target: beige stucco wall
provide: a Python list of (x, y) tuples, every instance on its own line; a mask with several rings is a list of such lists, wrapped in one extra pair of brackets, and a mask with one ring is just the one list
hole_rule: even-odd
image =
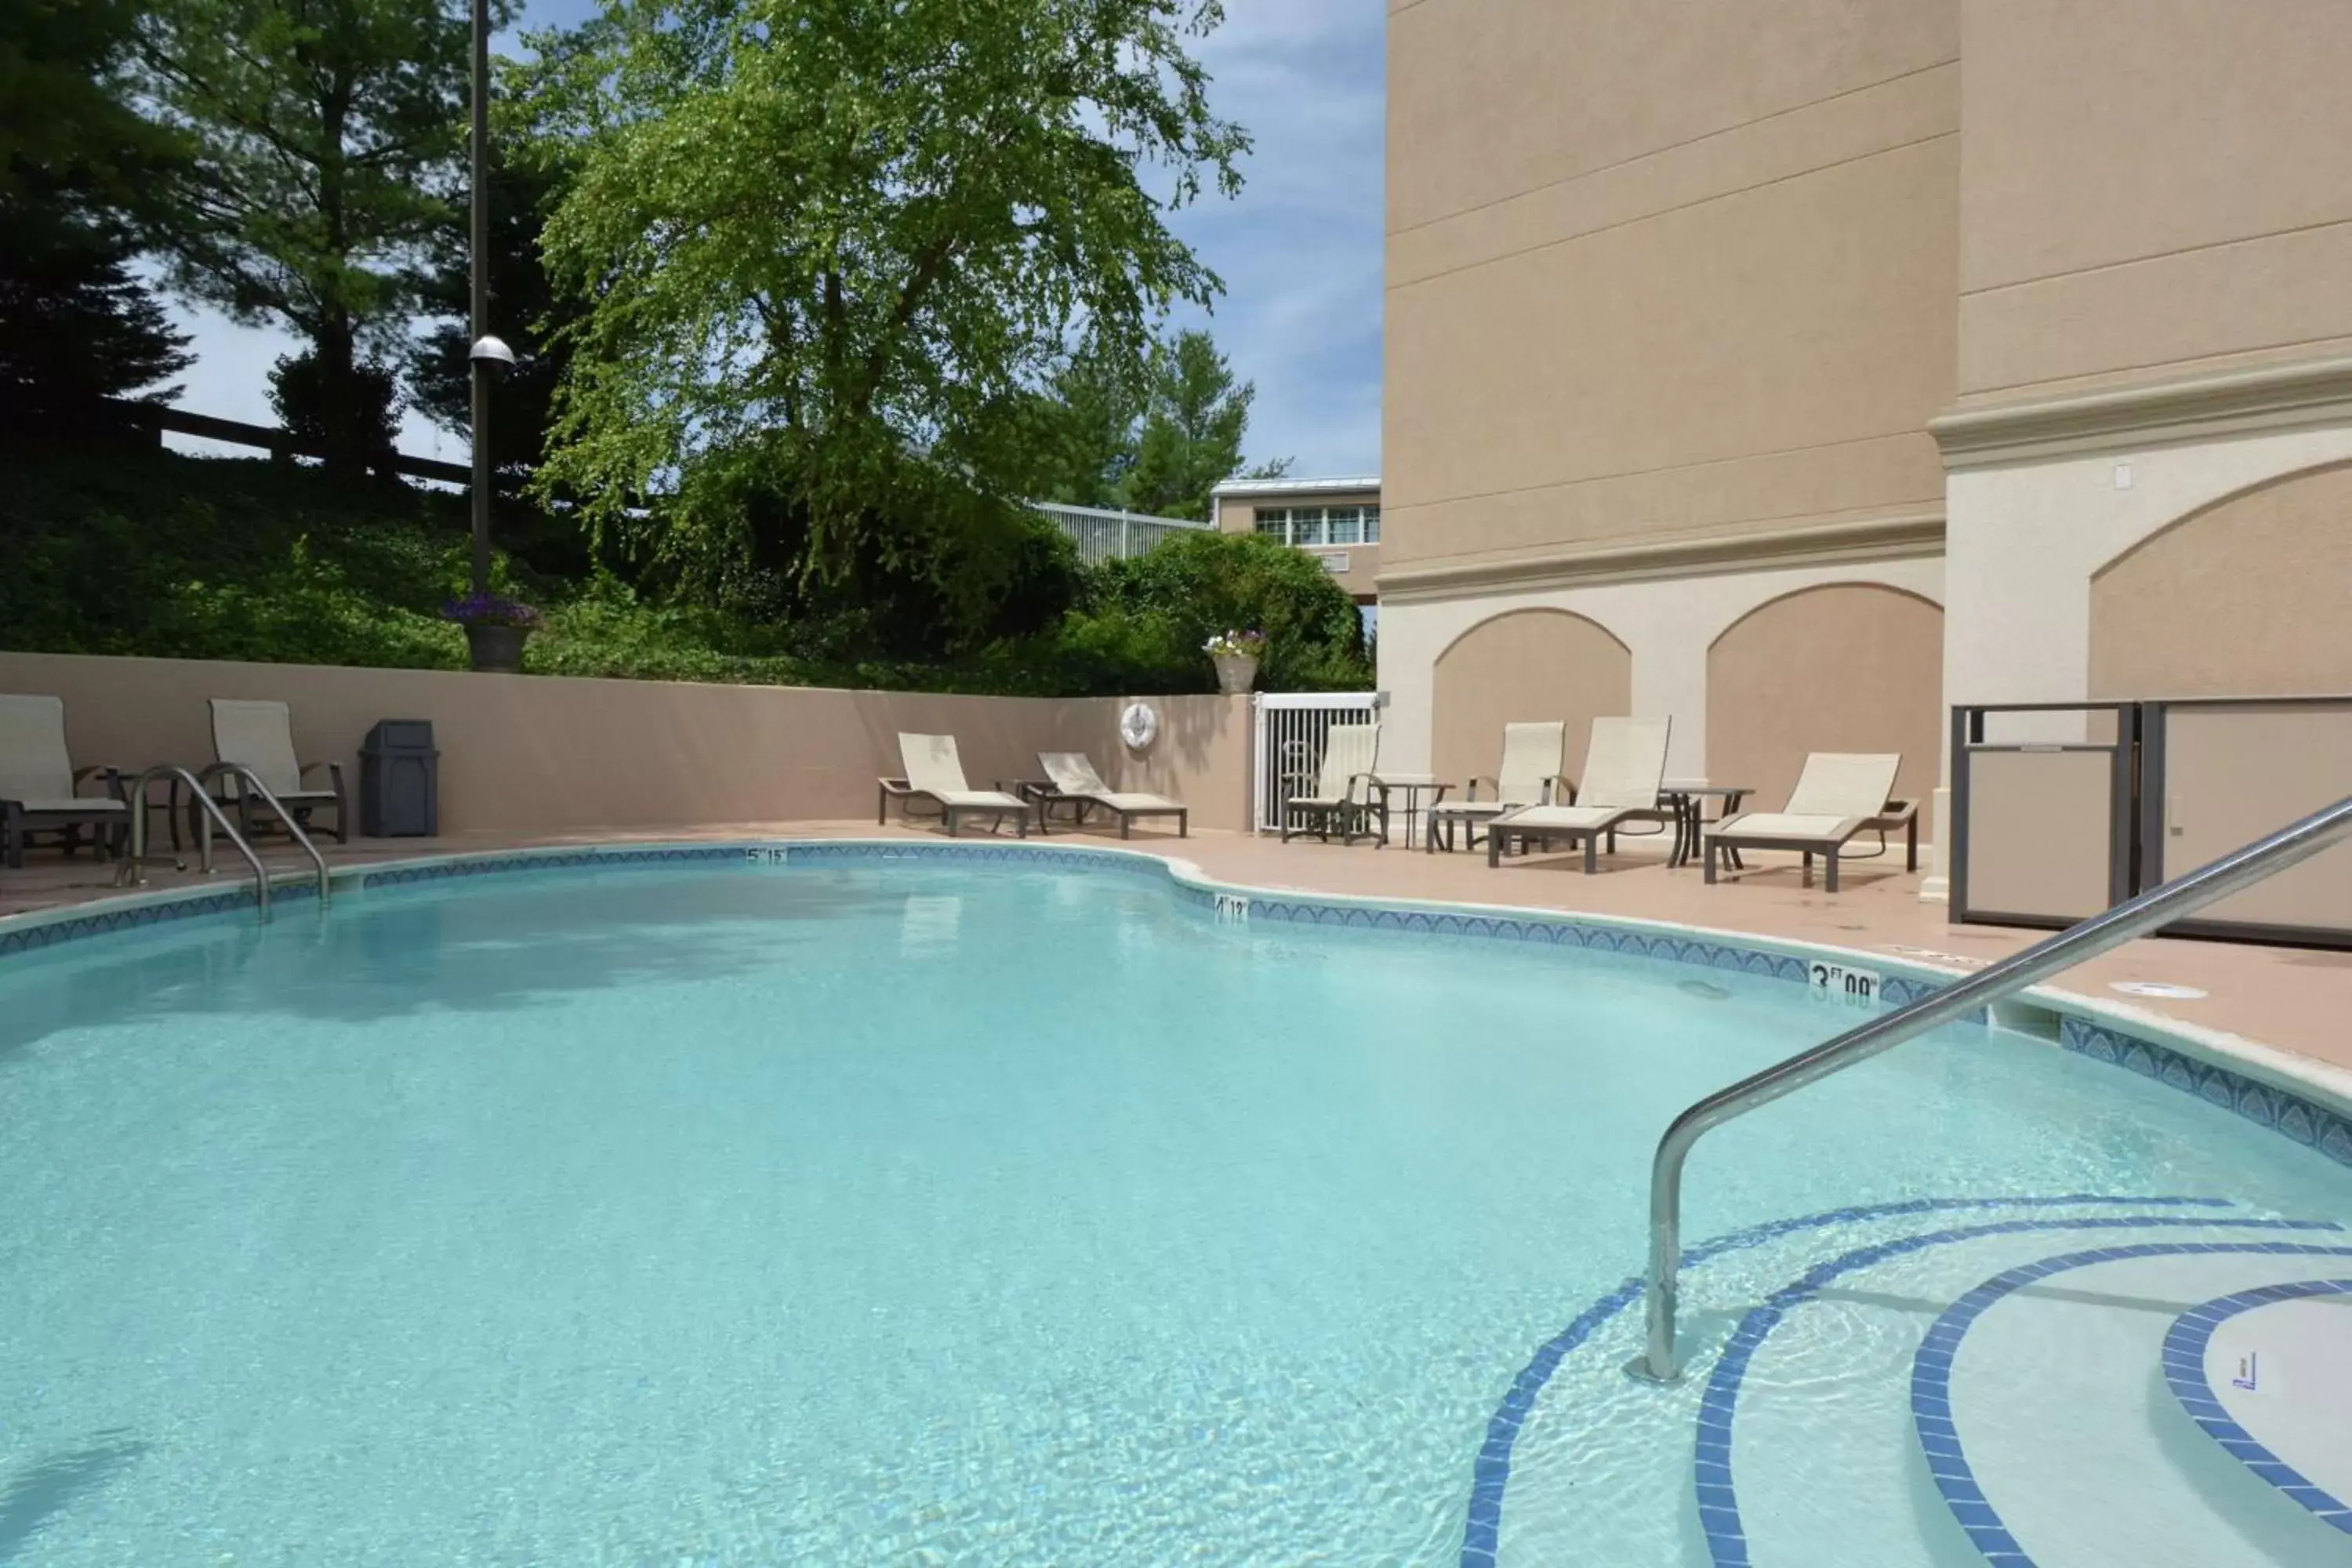
[[(1934, 604), (1944, 601), (1944, 563), (1935, 556), (1870, 563), (1710, 573), (1518, 591), (1496, 590), (1436, 599), (1383, 600), (1379, 649), (1380, 684), (1392, 697), (1383, 731), (1383, 762), (1400, 771), (1425, 771), (1433, 765), (1437, 662), (1447, 647), (1483, 621), (1517, 611), (1545, 607), (1585, 616), (1625, 646), (1631, 655), (1630, 712), (1673, 720), (1667, 777), (1693, 782), (1717, 773), (1707, 734), (1709, 649), (1723, 633), (1749, 612), (1797, 591), (1835, 584), (1867, 583), (1897, 589)], [(1580, 759), (1581, 737), (1570, 739), (1570, 755)]]
[(2253, 360), (2343, 352), (2352, 336), (2352, 168), (2341, 153), (2352, 141), (2352, 7), (2338, 0), (1963, 0), (1959, 391), (1978, 398), (2179, 375)]
[(1754, 788), (1753, 806), (1774, 810), (1789, 797), (1809, 752), (1899, 752), (1903, 758), (1894, 794), (1920, 800), (1935, 788), (1942, 742), (1942, 610), (1928, 599), (1878, 584), (1838, 584), (1800, 591), (1760, 606), (1722, 632), (1707, 654), (1706, 741), (1710, 779)]
[(1950, 0), (1692, 0), (1668, 7), (1623, 0), (1423, 0), (1391, 12), (1383, 574), (1629, 538), (1708, 537), (1936, 511), (1941, 470), (1924, 422), (1952, 397), (1958, 248), (1958, 8)]
[(1504, 725), (1516, 721), (1564, 721), (1567, 726), (1563, 769), (1580, 782), (1591, 719), (1631, 712), (1633, 658), (1627, 647), (1597, 622), (1558, 609), (1528, 609), (1506, 613), (1477, 624), (1439, 656), (1434, 673), (1432, 756), (1436, 775), (1458, 786), (1472, 777), (1493, 779), (1499, 765)]
[[(2352, 429), (2338, 427), (1955, 471), (1948, 477), (1949, 519), (1947, 544), (1946, 662), (1948, 700), (1955, 703), (2070, 701), (2091, 696), (2094, 577), (2174, 522), (2232, 496), (2304, 471), (2352, 460)], [(2037, 726), (2044, 739), (2079, 739), (2080, 723), (2056, 717)], [(2311, 620), (2308, 634), (2317, 639), (2336, 634), (2346, 617), (2340, 613)], [(2209, 584), (2226, 602), (2264, 590), (2255, 584)], [(2173, 628), (2183, 638), (2197, 636), (2200, 619), (2194, 615)], [(2222, 668), (2234, 668), (2235, 649), (2221, 648)]]
[(357, 813), (357, 751), (371, 725), (383, 718), (431, 720), (439, 751), (442, 830), (530, 830), (862, 818), (875, 811), (875, 778), (902, 772), (895, 740), (899, 731), (953, 733), (973, 785), (1035, 775), (1038, 749), (1086, 749), (1113, 784), (1170, 793), (1193, 807), (1196, 826), (1240, 829), (1247, 819), (1250, 714), (1246, 697), (1154, 697), (1161, 734), (1146, 756), (1131, 757), (1117, 738), (1118, 700), (1057, 700), (69, 656), (0, 652), (0, 690), (62, 696), (75, 763), (137, 769), (161, 761), (210, 763), (207, 698), (267, 698), (290, 702), (300, 758), (342, 761)]
[(2094, 696), (2257, 696), (2352, 692), (2352, 464), (2297, 475), (2241, 492), (2167, 527), (2108, 563), (2093, 577), (2090, 599), (2089, 689)]

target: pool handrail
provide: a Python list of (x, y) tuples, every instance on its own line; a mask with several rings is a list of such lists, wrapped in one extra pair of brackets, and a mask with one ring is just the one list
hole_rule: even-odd
[(198, 774), (199, 781), (207, 782), (225, 775), (237, 780), (241, 787), (257, 795), (312, 863), (315, 871), (317, 897), (322, 910), (330, 902), (331, 879), (328, 864), (305, 830), (253, 769), (245, 763), (223, 761), (208, 766)]
[[(215, 822), (241, 855), (254, 877), (258, 918), (263, 924), (271, 921), (270, 888), (268, 869), (251, 845), (208, 795), (195, 774), (184, 766), (167, 763), (148, 767), (138, 775), (126, 792), (131, 805), (129, 850), (115, 877), (118, 886), (144, 885), (144, 867), (165, 858), (147, 854), (148, 784), (156, 778), (168, 777), (186, 785), (202, 810), (198, 822), (200, 868), (208, 876), (213, 869), (211, 830)], [(184, 868), (184, 862), (172, 862)]]
[(2352, 797), (2348, 797), (2194, 870), (2066, 929), (1974, 974), (1962, 978), (1700, 1100), (1677, 1116), (1659, 1141), (1652, 1167), (1645, 1350), (1624, 1368), (1639, 1381), (1668, 1384), (1679, 1379), (1675, 1350), (1682, 1175), (1687, 1156), (1699, 1138), (1716, 1127), (1987, 1005), (2005, 998), (2091, 956), (2129, 942), (2352, 837)]

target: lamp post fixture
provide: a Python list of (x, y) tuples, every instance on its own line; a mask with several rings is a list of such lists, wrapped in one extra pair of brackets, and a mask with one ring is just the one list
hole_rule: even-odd
[(488, 175), (488, 0), (471, 0), (470, 277), (469, 350), (472, 549), (471, 586), (476, 595), (488, 593), (490, 574), (490, 497), (492, 470), (488, 434), (490, 378), (513, 363), (512, 352), (489, 333), (489, 197)]

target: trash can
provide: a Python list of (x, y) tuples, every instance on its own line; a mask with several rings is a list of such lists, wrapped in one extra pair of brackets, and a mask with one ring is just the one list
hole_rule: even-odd
[(432, 836), (437, 832), (437, 754), (430, 721), (387, 720), (378, 722), (369, 732), (361, 750), (361, 834), (370, 837)]

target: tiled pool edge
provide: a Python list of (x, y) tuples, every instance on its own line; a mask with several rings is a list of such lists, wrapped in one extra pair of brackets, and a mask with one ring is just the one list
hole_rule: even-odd
[[(337, 894), (456, 879), (552, 869), (722, 864), (765, 866), (945, 859), (1165, 876), (1181, 902), (1224, 916), (1349, 930), (1515, 942), (1611, 952), (1805, 983), (1812, 960), (1826, 959), (1880, 972), (1884, 1000), (1901, 1005), (1959, 976), (1958, 973), (1852, 949), (1636, 919), (1256, 888), (1218, 882), (1191, 860), (1150, 849), (980, 840), (759, 838), (477, 851), (341, 867), (331, 873)], [(2058, 1017), (2061, 1047), (2188, 1092), (2352, 1168), (2352, 1096), (2288, 1056), (2228, 1036), (2135, 1016), (2069, 994), (2036, 988), (2024, 994)], [(243, 887), (226, 890), (174, 889), (0, 919), (0, 958), (147, 926), (250, 909), (254, 895)], [(307, 884), (273, 889), (274, 901), (295, 902), (313, 896)]]

